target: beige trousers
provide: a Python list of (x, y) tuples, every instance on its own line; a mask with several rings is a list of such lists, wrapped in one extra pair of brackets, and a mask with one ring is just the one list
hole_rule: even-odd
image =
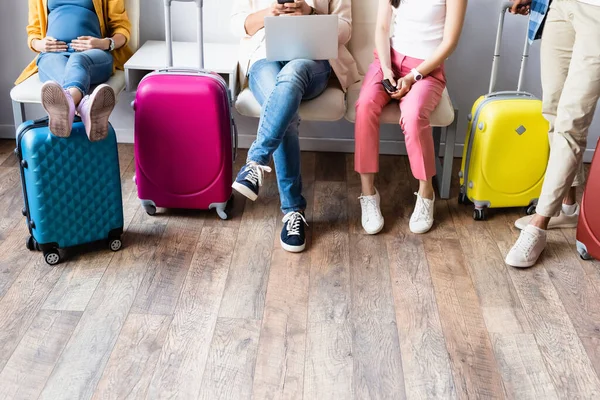
[(582, 159), (587, 145), (588, 133), (600, 94), (600, 6), (581, 3), (576, 0), (554, 0), (550, 7), (542, 36), (541, 51), (541, 72), (543, 95), (543, 113), (550, 126), (549, 135), (551, 150), (544, 183), (537, 208), (537, 214), (547, 217), (559, 216), (563, 198), (571, 186), (582, 186), (585, 181)]

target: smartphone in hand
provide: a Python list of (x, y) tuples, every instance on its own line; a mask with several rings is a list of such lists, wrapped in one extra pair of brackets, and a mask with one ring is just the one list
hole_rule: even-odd
[(390, 81), (389, 79), (386, 79), (381, 82), (387, 92), (390, 94), (394, 93), (398, 91), (397, 87), (393, 86)]
[(296, 1), (294, 0), (277, 0), (278, 4), (294, 3)]

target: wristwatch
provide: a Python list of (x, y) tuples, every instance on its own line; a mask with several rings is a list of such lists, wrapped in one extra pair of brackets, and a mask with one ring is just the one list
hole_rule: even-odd
[(115, 47), (115, 43), (113, 39), (111, 38), (105, 38), (109, 40), (109, 42), (110, 42), (108, 51), (114, 51)]
[(415, 80), (415, 81), (419, 81), (423, 79), (423, 75), (418, 71), (415, 69), (417, 68), (413, 68), (411, 71)]

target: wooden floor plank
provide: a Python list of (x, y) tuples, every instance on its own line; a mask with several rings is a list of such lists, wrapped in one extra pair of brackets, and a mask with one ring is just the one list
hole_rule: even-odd
[(316, 181), (325, 182), (344, 182), (346, 179), (346, 155), (342, 153), (334, 153), (318, 152), (316, 155), (316, 175), (315, 177)]
[(164, 229), (161, 225), (131, 225), (124, 239), (129, 244), (121, 251), (116, 253), (99, 284), (65, 350), (61, 356), (40, 397), (42, 399), (72, 398), (90, 399), (98, 383), (131, 307), (140, 284), (146, 271), (147, 265), (155, 250)]
[[(352, 329), (352, 343), (354, 363), (353, 372), (353, 391), (356, 398), (365, 399), (405, 398), (404, 377), (390, 275), (390, 262), (387, 256), (386, 244), (384, 235), (368, 235), (361, 232), (349, 234), (349, 247), (350, 257), (349, 278), (351, 298), (350, 318)], [(352, 159), (347, 155), (346, 162), (349, 218), (357, 222), (360, 218), (360, 205), (357, 199), (361, 194), (361, 182), (358, 174), (354, 172)]]
[(311, 257), (306, 362), (304, 384), (304, 399), (329, 399), (352, 398), (353, 383), (352, 332), (349, 318), (350, 308), (349, 244), (347, 202), (347, 191), (346, 184), (341, 182), (322, 182), (316, 181), (315, 188), (312, 252)]
[[(578, 335), (574, 326), (546, 270), (542, 264), (525, 270), (510, 268), (508, 270), (527, 316), (549, 373), (561, 398), (595, 398), (600, 396), (600, 381)], [(510, 226), (511, 221), (500, 215), (487, 222), (489, 230), (502, 253), (506, 255), (518, 237), (518, 232)], [(543, 264), (548, 255), (544, 254), (540, 260)]]
[(547, 271), (579, 335), (587, 337), (600, 336), (600, 310), (597, 306), (597, 300), (600, 296), (600, 290), (593, 282), (594, 276), (588, 276), (580, 263), (580, 259), (571, 243), (566, 239), (561, 231), (548, 231), (548, 244), (542, 264)]
[(41, 310), (36, 316), (31, 325), (6, 365), (0, 374), (0, 399), (22, 400), (36, 399), (39, 395), (80, 318), (81, 312), (57, 311)]
[(502, 383), (476, 292), (468, 272), (460, 244), (457, 240), (444, 240), (423, 238), (425, 252), (430, 268), (440, 314), (441, 321), (451, 361), (455, 385), (460, 398), (504, 398)]
[(267, 285), (275, 235), (275, 228), (282, 215), (278, 209), (279, 203), (279, 197), (276, 183), (273, 176), (269, 176), (261, 189), (257, 202), (246, 202), (246, 206), (239, 229), (236, 246), (224, 293), (219, 316), (225, 318), (237, 318), (259, 320), (263, 318), (265, 295)]
[(507, 398), (518, 400), (536, 400), (541, 399), (550, 400), (559, 398), (553, 383), (538, 349), (535, 338), (532, 334), (524, 333), (504, 334), (492, 333), (492, 339), (496, 356), (507, 394)]
[(22, 223), (18, 223), (4, 240), (0, 241), (0, 300), (4, 296), (20, 274), (28, 268), (26, 267), (34, 262), (33, 260), (43, 257), (41, 253), (33, 252), (26, 249), (25, 242), (29, 234), (24, 220)]
[(62, 272), (60, 268), (49, 267), (40, 255), (27, 265), (0, 301), (0, 347), (0, 370), (4, 367), (21, 339), (25, 334), (51, 290), (59, 278)]
[(171, 215), (165, 231), (155, 252), (148, 264), (148, 269), (145, 275), (132, 308), (132, 312), (147, 314), (173, 315), (182, 287), (193, 257), (202, 229), (204, 218), (196, 212), (180, 212), (176, 215)]
[(179, 301), (153, 376), (147, 398), (152, 399), (173, 398), (196, 399), (199, 394), (217, 318), (228, 270), (230, 266), (237, 233), (237, 229), (205, 227), (202, 231)]
[(336, 400), (345, 399), (355, 399), (352, 380), (353, 370), (352, 336), (350, 322), (318, 321), (320, 322), (309, 322), (307, 329), (307, 344), (304, 389), (304, 399)]
[[(382, 202), (382, 211), (386, 220), (386, 228), (382, 235), (385, 239), (394, 301), (398, 335), (400, 343), (406, 395), (407, 399), (456, 399), (456, 391), (450, 367), (450, 361), (440, 321), (439, 314), (428, 265), (420, 236), (409, 233), (408, 222), (414, 206), (413, 183), (407, 178), (410, 174), (408, 164), (395, 157), (383, 155), (380, 159), (380, 173), (377, 177), (377, 186), (383, 199), (389, 200)], [(359, 214), (354, 219), (358, 222)]]
[(460, 245), (463, 252), (468, 270), (477, 291), (486, 325), (488, 331), (502, 334), (515, 333), (531, 333), (529, 324), (504, 262), (504, 258), (487, 229), (486, 225), (473, 220), (471, 208), (459, 204), (455, 201), (449, 201), (452, 218), (460, 240)]
[(220, 399), (225, 400), (243, 400), (252, 398), (252, 384), (260, 330), (260, 321), (239, 319), (218, 318), (201, 387), (199, 399), (206, 400)]
[(390, 280), (389, 264), (384, 238), (380, 236), (354, 235), (350, 235), (350, 270), (352, 343), (354, 364), (353, 382), (354, 394), (358, 399), (382, 399), (391, 398), (400, 399), (405, 398), (404, 378), (401, 355)]
[(15, 140), (0, 139), (0, 165), (4, 163), (8, 158), (13, 157), (14, 157), (14, 150), (16, 146), (16, 144)]
[[(25, 224), (25, 219), (22, 215), (22, 210), (24, 206), (19, 171), (17, 168), (10, 168), (0, 167), (0, 241), (5, 240), (8, 234), (15, 226), (19, 222)], [(26, 242), (24, 237), (23, 244)]]
[(70, 267), (64, 269), (63, 273), (46, 300), (42, 308), (49, 310), (78, 311), (84, 311), (104, 273), (114, 255), (114, 253), (104, 248), (103, 250), (71, 255), (69, 259), (70, 263)]
[(109, 399), (121, 400), (128, 399), (140, 399), (145, 397), (166, 336), (167, 331), (172, 318), (171, 316), (157, 315), (129, 314), (100, 381), (92, 399), (104, 400)]
[[(312, 227), (314, 200), (315, 153), (303, 153), (302, 160), (303, 193), (307, 200), (306, 215), (309, 225), (306, 229), (308, 250), (300, 254), (292, 254), (282, 249), (279, 243), (279, 236), (276, 235), (265, 302), (265, 310), (262, 322), (253, 387), (253, 399), (302, 399), (304, 387), (304, 370), (306, 349), (307, 315), (309, 281), (312, 238)], [(280, 221), (276, 230), (280, 230), (283, 224)]]

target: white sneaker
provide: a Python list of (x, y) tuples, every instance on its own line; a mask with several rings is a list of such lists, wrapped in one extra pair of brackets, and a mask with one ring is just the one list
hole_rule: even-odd
[(522, 231), (517, 241), (507, 255), (505, 261), (510, 266), (524, 268), (530, 267), (534, 265), (545, 248), (547, 240), (546, 231), (540, 229), (531, 225), (527, 225)]
[(433, 200), (430, 200), (422, 197), (416, 192), (417, 199), (414, 211), (410, 219), (409, 226), (412, 233), (421, 234), (428, 232), (433, 225), (434, 219), (434, 211), (435, 193)]
[(367, 234), (373, 235), (379, 233), (383, 228), (385, 222), (380, 210), (380, 196), (377, 190), (375, 190), (376, 194), (371, 196), (360, 196), (359, 198), (361, 206), (362, 216), (362, 225)]
[[(572, 215), (567, 215), (561, 210), (559, 217), (552, 217), (549, 222), (548, 229), (569, 229), (577, 227), (580, 210), (579, 204), (577, 204), (575, 211)], [(526, 216), (519, 219), (515, 222), (515, 227), (522, 230), (528, 225), (529, 225), (533, 217), (533, 215), (529, 216)]]

